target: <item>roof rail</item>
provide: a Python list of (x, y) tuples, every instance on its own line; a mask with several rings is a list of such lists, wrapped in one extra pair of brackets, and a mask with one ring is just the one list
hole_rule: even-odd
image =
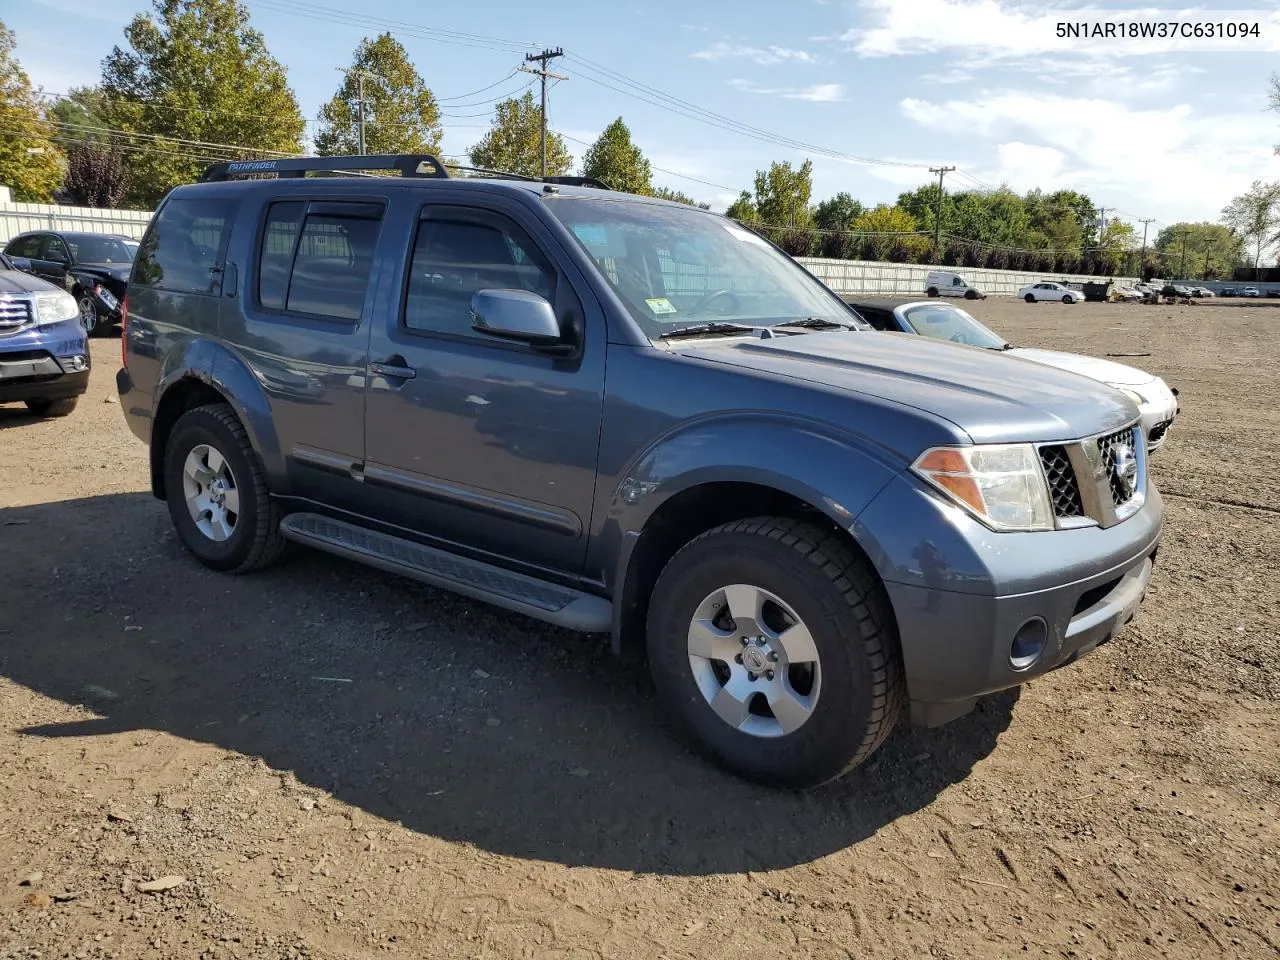
[(486, 177), (536, 182), (539, 178), (520, 174), (487, 168), (468, 166), (456, 164), (449, 164), (449, 169), (471, 174), (476, 174)]
[(597, 178), (586, 176), (558, 175), (560, 176), (548, 176), (544, 178), (529, 178), (552, 184), (588, 187), (609, 190), (613, 189), (607, 184)]
[(450, 178), (445, 165), (432, 154), (412, 154), (400, 155), (388, 154), (384, 155), (367, 155), (287, 158), (232, 161), (214, 164), (206, 168), (200, 182), (220, 182), (240, 177), (274, 174), (282, 178), (304, 177), (308, 173), (341, 173), (356, 175), (363, 171), (384, 170), (397, 170), (402, 177), (429, 178)]

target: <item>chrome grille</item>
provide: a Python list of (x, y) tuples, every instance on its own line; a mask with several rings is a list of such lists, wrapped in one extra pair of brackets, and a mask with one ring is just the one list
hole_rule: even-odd
[(1074, 470), (1064, 447), (1059, 445), (1041, 447), (1039, 453), (1052, 500), (1055, 516), (1061, 518), (1079, 517), (1084, 515), (1079, 486)]
[(1131, 499), (1136, 491), (1129, 491), (1115, 470), (1116, 448), (1122, 444), (1128, 444), (1132, 450), (1136, 452), (1136, 444), (1143, 441), (1132, 427), (1098, 439), (1098, 450), (1108, 481), (1113, 504), (1120, 507)]
[(33, 319), (31, 301), (26, 299), (12, 299), (5, 297), (0, 297), (0, 329), (9, 330), (26, 325)]

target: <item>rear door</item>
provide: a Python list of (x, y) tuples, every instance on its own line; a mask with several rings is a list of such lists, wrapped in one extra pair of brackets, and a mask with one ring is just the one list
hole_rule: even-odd
[(289, 493), (347, 509), (362, 510), (362, 498), (358, 475), (363, 460), (367, 350), (375, 293), (375, 255), (386, 211), (385, 197), (318, 192), (269, 198), (260, 211), (242, 299), (224, 314), (221, 336), (236, 347), (266, 394), (281, 450), (289, 464)]

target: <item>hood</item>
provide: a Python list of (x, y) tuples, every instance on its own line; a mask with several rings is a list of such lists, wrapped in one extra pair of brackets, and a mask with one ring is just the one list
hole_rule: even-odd
[(127, 283), (132, 269), (132, 264), (101, 263), (86, 263), (76, 263), (75, 270), (97, 275)]
[(58, 286), (26, 272), (15, 270), (0, 270), (0, 294), (42, 293), (62, 289)]
[(1137, 420), (1140, 412), (1126, 395), (1077, 375), (982, 348), (950, 344), (908, 334), (863, 331), (818, 333), (763, 339), (705, 340), (680, 344), (675, 350), (685, 356), (832, 387), (854, 394), (867, 395), (919, 410), (955, 425), (977, 443), (1069, 440), (1111, 431)]
[(1027, 348), (1014, 348), (1005, 352), (1013, 356), (1065, 370), (1108, 384), (1124, 386), (1138, 386), (1150, 383), (1155, 379), (1153, 375), (1133, 367), (1103, 359), (1056, 351)]

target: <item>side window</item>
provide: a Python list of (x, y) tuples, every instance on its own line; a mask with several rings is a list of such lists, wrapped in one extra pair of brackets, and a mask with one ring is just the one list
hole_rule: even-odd
[(878, 331), (893, 331), (898, 329), (897, 325), (892, 316), (889, 312), (876, 309), (866, 309), (856, 308), (864, 319)]
[(212, 199), (173, 199), (164, 205), (148, 232), (138, 251), (130, 283), (178, 293), (213, 295), (220, 291), (220, 278), (215, 268), (222, 258), (234, 218), (237, 200)]
[(418, 227), (406, 294), (403, 323), (407, 329), (485, 339), (470, 326), (470, 301), (475, 292), (485, 289), (525, 289), (555, 303), (556, 274), (520, 228), (497, 217), (423, 220)]
[(383, 212), (382, 204), (359, 202), (317, 202), (287, 201), (270, 205), (260, 252), (258, 278), (258, 300), (264, 308), (333, 319), (357, 321), (361, 318)]
[(963, 286), (963, 281), (958, 277), (954, 277), (952, 283), (953, 286)]
[(40, 255), (41, 237), (37, 235), (20, 238), (12, 242), (6, 252), (11, 256), (22, 257), (32, 259), (38, 259)]
[(46, 235), (42, 240), (38, 257), (43, 260), (55, 263), (70, 263), (70, 254), (67, 246), (59, 236)]

